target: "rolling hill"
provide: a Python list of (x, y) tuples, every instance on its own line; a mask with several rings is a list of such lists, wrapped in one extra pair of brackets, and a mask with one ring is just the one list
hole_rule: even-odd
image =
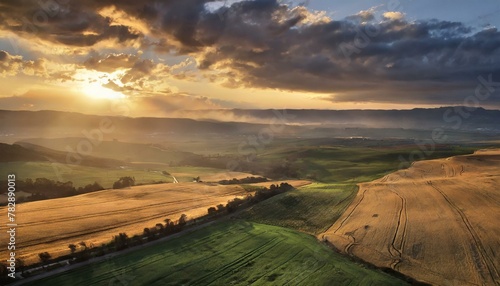
[(355, 256), (381, 267), (389, 267), (422, 281), (437, 285), (496, 285), (500, 283), (500, 245), (498, 241), (500, 234), (500, 199), (498, 188), (500, 181), (500, 149), (475, 152), (475, 154), (459, 156), (443, 159), (416, 162), (408, 169), (395, 172), (372, 182), (359, 184), (360, 190), (356, 198), (332, 227), (318, 237), (328, 240), (344, 253)]

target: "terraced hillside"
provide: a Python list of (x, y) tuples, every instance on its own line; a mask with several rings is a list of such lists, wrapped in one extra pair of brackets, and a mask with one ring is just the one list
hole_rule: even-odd
[(401, 170), (369, 183), (359, 184), (360, 190), (357, 196), (345, 212), (333, 226), (318, 237), (328, 240), (343, 252), (360, 258), (381, 267), (389, 267), (422, 281), (440, 285), (500, 285), (500, 224), (500, 191), (500, 149), (479, 151), (474, 154), (435, 160), (416, 162), (409, 169)]

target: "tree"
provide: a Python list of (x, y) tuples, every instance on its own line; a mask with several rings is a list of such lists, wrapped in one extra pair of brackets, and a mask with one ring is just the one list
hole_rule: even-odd
[(116, 247), (117, 250), (120, 250), (126, 248), (128, 245), (128, 241), (129, 239), (127, 234), (125, 233), (119, 233), (119, 235), (114, 236), (114, 240)]
[(174, 222), (172, 222), (172, 220), (168, 218), (167, 218), (163, 221), (165, 221), (165, 233), (169, 234), (170, 233), (174, 232), (175, 226)]
[(223, 204), (219, 204), (218, 206), (217, 204), (217, 211), (219, 212), (223, 212), (225, 210), (225, 206)]
[(79, 242), (79, 245), (83, 247), (84, 247), (84, 251), (87, 250), (87, 246), (85, 242), (84, 241), (80, 241), (82, 242)]
[(21, 273), (23, 276), (25, 268), (25, 264), (24, 260), (20, 258), (16, 258), (16, 268), (17, 266), (20, 270), (21, 268)]
[(78, 189), (78, 193), (86, 193), (93, 192), (105, 189), (98, 183), (96, 182), (92, 183), (94, 184), (89, 184), (83, 187), (79, 187)]
[(31, 190), (33, 187), (33, 180), (31, 178), (27, 178), (25, 181), (25, 187), (27, 190)]
[(76, 250), (77, 246), (74, 244), (69, 244), (68, 247), (70, 250), (72, 255), (73, 254), (77, 251)]
[(43, 252), (38, 254), (40, 260), (44, 266), (43, 266), (45, 269), (45, 264), (51, 259), (51, 255), (47, 252)]
[(182, 214), (179, 219), (178, 224), (178, 225), (182, 227), (182, 226), (186, 225), (187, 221), (187, 216), (186, 214)]
[(164, 232), (164, 228), (163, 224), (159, 223), (156, 224), (156, 229), (159, 233), (163, 233)]
[(134, 177), (126, 176), (127, 177), (122, 177), (117, 181), (113, 183), (113, 189), (128, 188), (126, 187), (134, 186), (135, 184), (135, 179)]
[(217, 214), (217, 209), (215, 207), (211, 207), (206, 211), (208, 211), (208, 215), (213, 215)]
[(138, 245), (140, 245), (142, 242), (142, 238), (141, 236), (136, 234), (136, 235), (133, 236), (130, 240), (131, 240), (131, 244), (135, 246)]

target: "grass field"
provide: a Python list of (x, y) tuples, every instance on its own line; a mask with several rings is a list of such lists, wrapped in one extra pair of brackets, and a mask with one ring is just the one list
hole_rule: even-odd
[(74, 186), (78, 187), (93, 183), (97, 181), (105, 188), (110, 188), (120, 177), (127, 176), (135, 177), (137, 184), (145, 184), (160, 181), (171, 182), (171, 177), (167, 177), (158, 172), (148, 171), (143, 169), (127, 168), (100, 168), (76, 165), (71, 165), (46, 162), (10, 162), (6, 163), (0, 163), (0, 176), (5, 179), (8, 174), (16, 174), (17, 180), (24, 180), (28, 178), (34, 179), (39, 178), (45, 178), (53, 180), (66, 181), (72, 181)]
[(172, 177), (163, 175), (161, 171), (166, 171), (175, 176), (179, 182), (192, 182), (194, 178), (200, 176), (201, 180), (208, 182), (217, 182), (224, 179), (243, 178), (254, 175), (248, 173), (238, 172), (230, 172), (226, 170), (213, 168), (188, 166), (184, 167), (170, 167), (162, 165), (148, 163), (136, 164), (132, 164), (132, 167), (114, 168), (103, 168), (46, 162), (10, 162), (6, 163), (0, 163), (0, 176), (6, 178), (7, 174), (16, 174), (18, 180), (42, 178), (47, 178), (52, 180), (67, 181), (72, 181), (75, 187), (83, 186), (97, 182), (101, 184), (104, 188), (111, 188), (114, 182), (121, 177), (126, 176), (136, 177), (136, 184), (149, 184), (160, 181), (168, 182), (172, 182)]
[[(142, 143), (136, 143), (113, 141), (102, 141), (98, 146), (94, 146), (91, 156), (121, 160), (129, 162), (138, 161), (167, 163), (179, 160), (185, 157), (188, 153), (174, 149)], [(68, 145), (74, 149), (83, 140), (86, 138), (67, 138), (45, 139), (37, 138), (39, 139), (27, 139), (22, 141), (42, 146), (56, 150), (65, 151)]]
[(314, 237), (283, 228), (238, 220), (234, 220), (213, 225), (175, 239), (106, 260), (106, 261), (83, 267), (26, 285), (49, 286), (64, 285), (112, 285), (125, 281), (130, 285), (340, 285), (407, 285), (403, 282), (379, 271), (364, 268), (331, 251), (325, 246), (318, 243)]
[[(313, 178), (321, 182), (334, 183), (356, 183), (369, 181), (383, 176), (398, 169), (402, 161), (400, 159), (408, 160), (411, 153), (415, 151), (415, 148), (401, 147), (393, 146), (392, 148), (384, 147), (362, 147), (332, 146), (324, 146), (320, 147), (306, 147), (290, 156), (297, 161), (296, 163), (299, 168), (301, 176)], [(468, 154), (472, 153), (475, 149), (471, 148), (449, 147), (436, 150), (425, 159), (441, 158), (455, 155)]]
[(199, 176), (202, 181), (207, 182), (217, 182), (221, 180), (237, 178), (237, 179), (244, 178), (248, 176), (253, 176), (252, 174), (240, 172), (231, 172), (227, 170), (213, 168), (203, 167), (196, 167), (188, 166), (186, 167), (169, 167), (166, 169), (170, 173), (176, 177), (179, 182), (192, 182), (194, 178)]
[(390, 174), (381, 179), (372, 182), (360, 184), (360, 191), (356, 198), (339, 220), (324, 234), (319, 237), (324, 237), (345, 253), (359, 257), (381, 267), (389, 267), (422, 281), (437, 285), (498, 285), (500, 281), (500, 245), (498, 241), (500, 230), (498, 223), (500, 219), (500, 196), (498, 189), (500, 182), (500, 150), (478, 152), (473, 155), (460, 156), (444, 159), (417, 162), (411, 168)]
[(256, 222), (275, 225), (294, 229), (313, 234), (317, 234), (324, 231), (331, 226), (331, 224), (337, 220), (350, 203), (356, 194), (357, 187), (353, 185), (336, 185), (330, 184), (314, 183), (272, 198), (251, 207), (240, 214), (241, 218), (249, 219)]

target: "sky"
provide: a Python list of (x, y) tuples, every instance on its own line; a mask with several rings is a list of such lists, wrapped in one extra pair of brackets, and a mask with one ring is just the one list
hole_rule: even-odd
[[(131, 116), (174, 116), (177, 111), (238, 108), (375, 109), (404, 109), (472, 104), (490, 108), (500, 108), (500, 16), (500, 1), (400, 0), (327, 1), (323, 0), (230, 0), (220, 1), (198, 0), (124, 0), (120, 1), (104, 0), (0, 0), (0, 109), (25, 110), (52, 110), (75, 111), (90, 114), (109, 114), (117, 111), (114, 106), (125, 105)], [(484, 81), (489, 82), (488, 95), (469, 100)]]

